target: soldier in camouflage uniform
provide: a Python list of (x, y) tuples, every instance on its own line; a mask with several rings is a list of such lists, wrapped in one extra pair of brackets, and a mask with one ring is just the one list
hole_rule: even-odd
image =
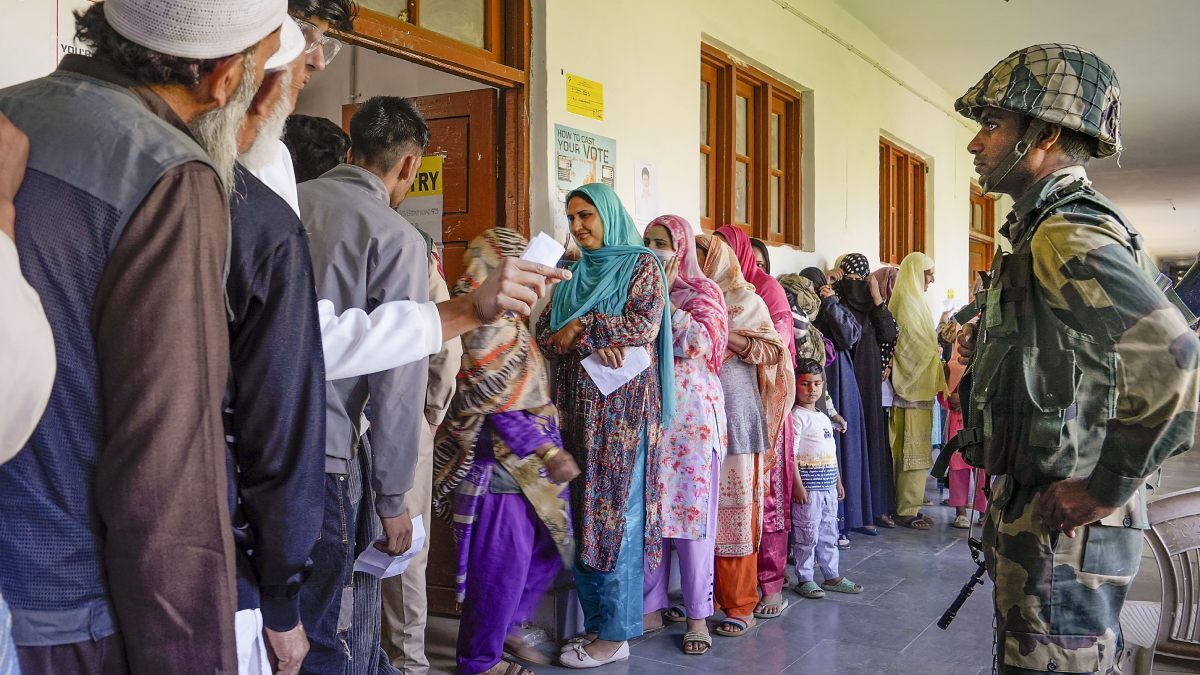
[(956, 102), (956, 110), (982, 124), (969, 146), (986, 191), (1010, 194), (1016, 202), (1001, 232), (1012, 244), (1012, 253), (996, 255), (991, 284), (979, 300), (983, 312), (977, 333), (963, 340), (972, 357), (973, 391), (963, 405), (969, 417), (964, 456), (996, 477), (984, 531), (985, 557), (995, 588), (997, 664), (1000, 673), (1117, 673), (1121, 642), (1119, 616), (1129, 584), (1138, 570), (1145, 516), (1145, 481), (1170, 457), (1189, 448), (1194, 434), (1200, 347), (1185, 318), (1156, 283), (1156, 270), (1141, 250), (1139, 236), (1107, 199), (1092, 190), (1084, 167), (1091, 157), (1107, 157), (1120, 151), (1118, 79), (1110, 67), (1093, 53), (1069, 45), (1045, 44), (1013, 52)]

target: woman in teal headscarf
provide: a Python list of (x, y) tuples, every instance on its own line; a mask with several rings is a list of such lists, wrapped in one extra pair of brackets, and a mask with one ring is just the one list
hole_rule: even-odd
[[(550, 308), (539, 318), (536, 334), (543, 352), (557, 366), (554, 397), (560, 413), (564, 444), (584, 472), (571, 487), (577, 537), (576, 585), (585, 616), (586, 635), (570, 643), (562, 651), (561, 662), (571, 668), (589, 668), (628, 658), (628, 639), (642, 634), (643, 559), (653, 570), (661, 558), (661, 509), (657, 487), (657, 456), (646, 456), (659, 451), (663, 424), (673, 416), (674, 395), (672, 337), (664, 273), (658, 259), (641, 244), (641, 236), (616, 194), (604, 184), (588, 184), (568, 194), (566, 209), (570, 229), (583, 254), (572, 270), (572, 279), (556, 285)], [(581, 365), (592, 354), (608, 367), (618, 367), (638, 347), (649, 353), (650, 366), (605, 397)]]

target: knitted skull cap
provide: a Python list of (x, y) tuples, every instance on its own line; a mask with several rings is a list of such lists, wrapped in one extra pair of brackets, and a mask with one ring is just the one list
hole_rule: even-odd
[(306, 40), (300, 28), (292, 18), (288, 17), (284, 21), (281, 28), (280, 41), (280, 46), (273, 56), (266, 62), (264, 69), (268, 71), (277, 70), (289, 65), (302, 54), (306, 45)]
[(106, 20), (116, 32), (134, 43), (165, 55), (195, 59), (215, 59), (237, 54), (251, 47), (279, 28), (287, 14), (287, 0), (104, 0), (103, 5)]

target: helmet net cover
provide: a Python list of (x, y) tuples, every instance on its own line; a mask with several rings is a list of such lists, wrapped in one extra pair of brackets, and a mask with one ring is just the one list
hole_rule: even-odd
[(985, 107), (995, 107), (1030, 116), (1094, 137), (1098, 140), (1096, 157), (1106, 157), (1120, 152), (1122, 147), (1120, 135), (1120, 87), (1115, 71), (1094, 53), (1072, 45), (1040, 43), (1014, 52), (994, 66), (981, 80), (955, 101), (956, 112), (975, 120)]

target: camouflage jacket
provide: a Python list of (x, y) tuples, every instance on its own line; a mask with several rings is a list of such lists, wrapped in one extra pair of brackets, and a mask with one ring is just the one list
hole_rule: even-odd
[(1145, 481), (1166, 459), (1191, 447), (1200, 385), (1200, 344), (1183, 317), (1154, 282), (1156, 271), (1118, 216), (1085, 198), (1052, 208), (1065, 193), (1087, 182), (1083, 167), (1072, 167), (1048, 176), (1017, 201), (1001, 231), (1013, 244), (1013, 252), (995, 257), (991, 286), (984, 292), (982, 329), (973, 369), (972, 413), (983, 434), (983, 463), (993, 475), (1011, 475), (1019, 484), (1036, 485), (1075, 476), (1087, 476), (1089, 492), (1104, 505), (1121, 506), (1138, 494)]

